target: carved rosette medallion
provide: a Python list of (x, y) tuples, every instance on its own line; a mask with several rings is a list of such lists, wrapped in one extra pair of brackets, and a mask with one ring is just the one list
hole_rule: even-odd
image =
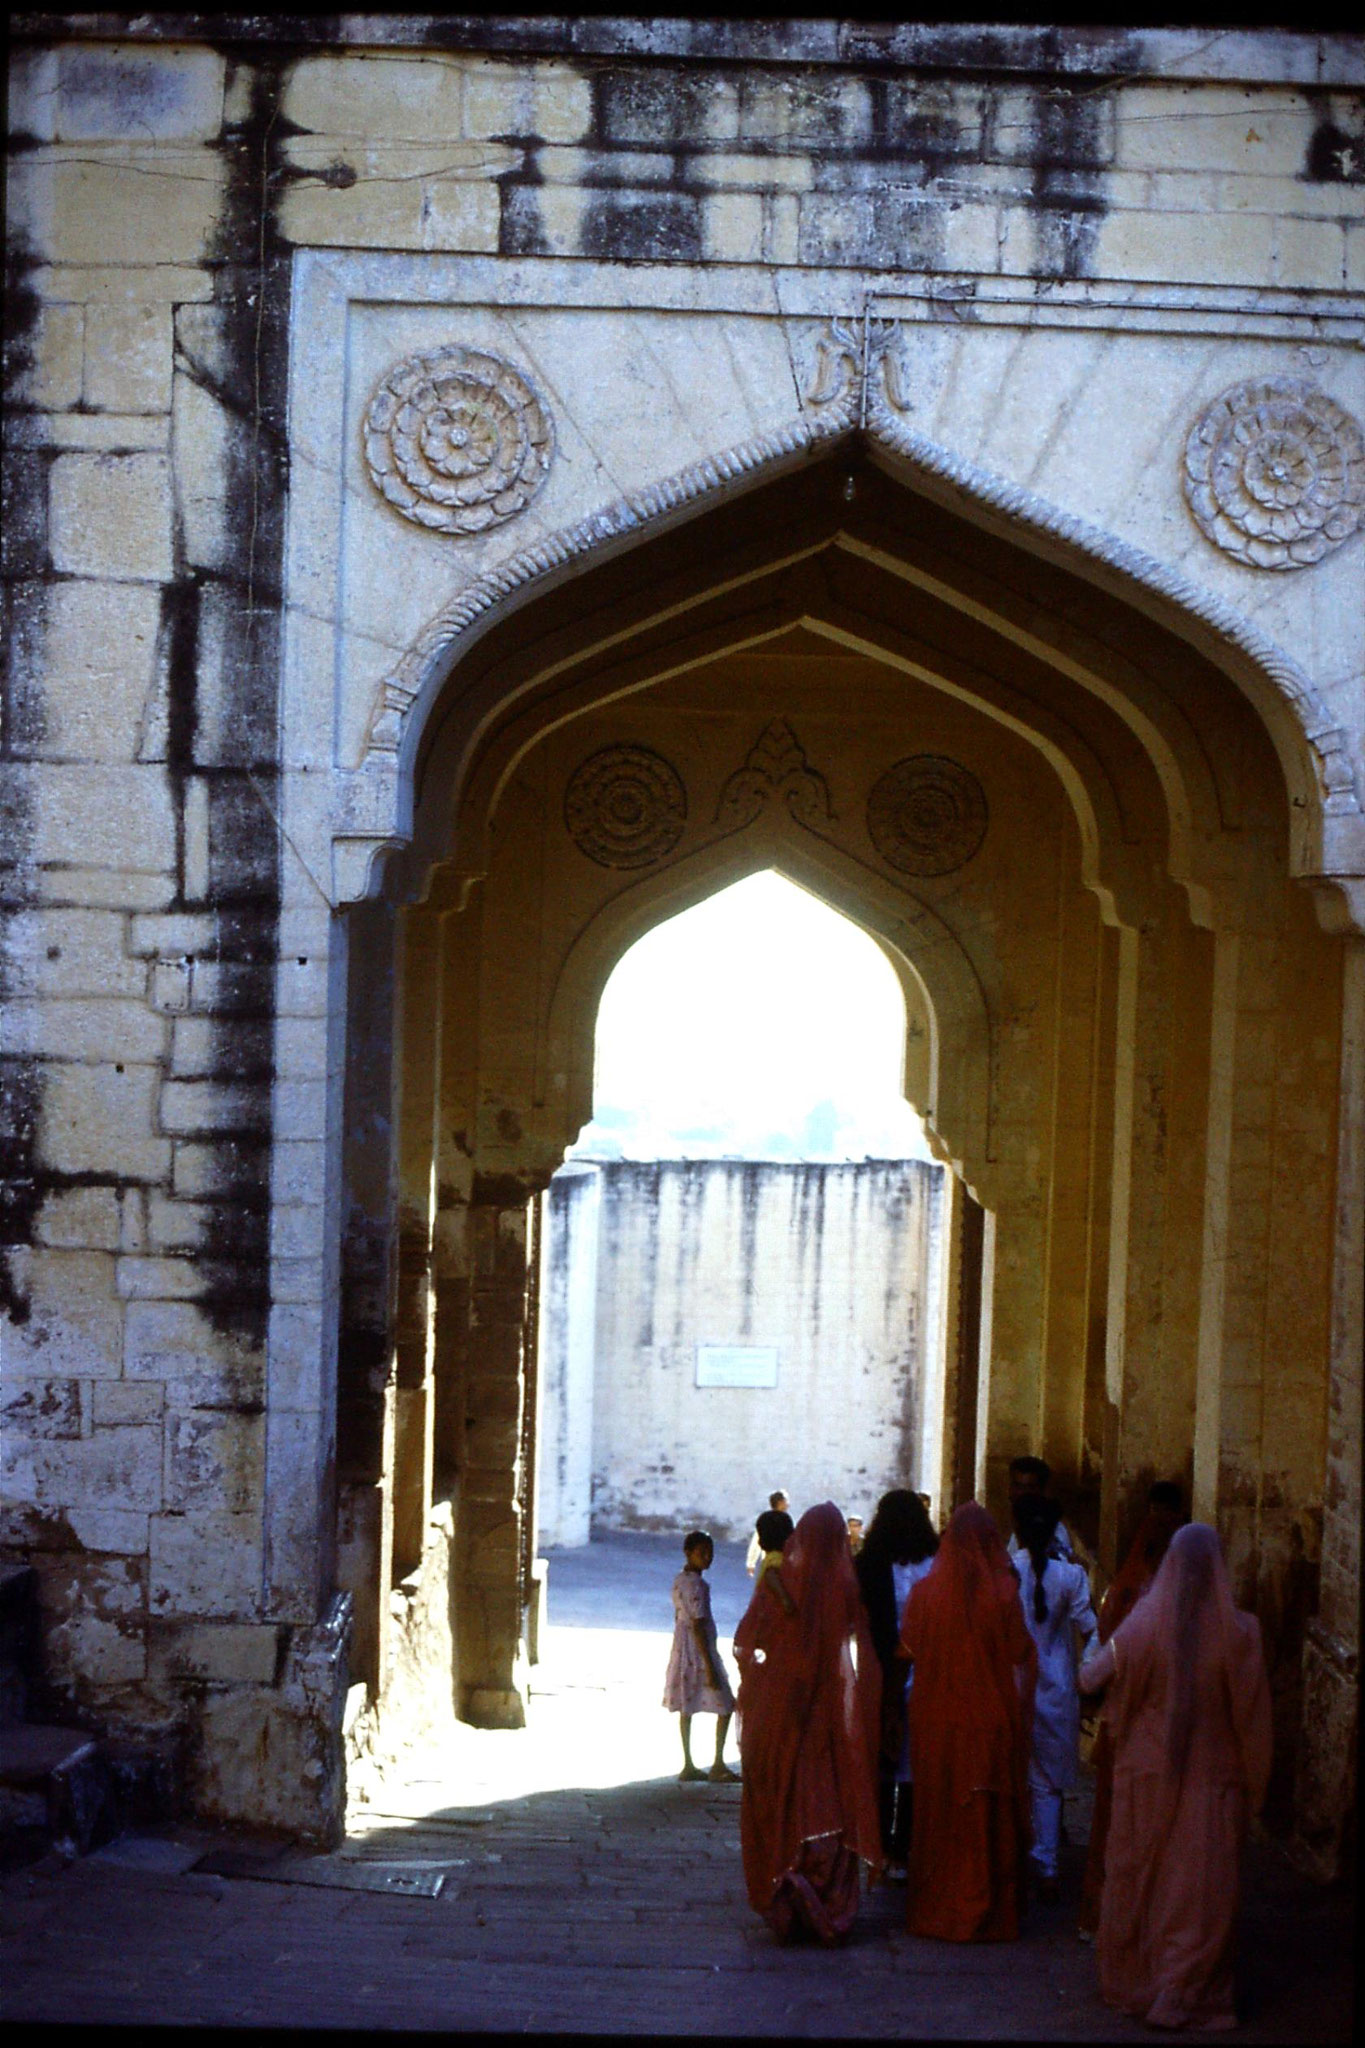
[(546, 480), (555, 448), (550, 412), (524, 375), (500, 356), (457, 344), (406, 358), (390, 371), (373, 394), (364, 422), (365, 453), (371, 477), (383, 496), (406, 518), (438, 532), (471, 536), (511, 519), (526, 508)]
[(871, 839), (884, 860), (902, 873), (929, 877), (947, 874), (965, 865), (978, 852), (988, 826), (988, 808), (982, 785), (966, 768), (948, 757), (919, 755), (899, 761), (878, 780), (867, 799), (867, 824)]
[(667, 759), (640, 745), (611, 745), (589, 756), (572, 775), (564, 797), (565, 828), (580, 851), (600, 865), (616, 869), (632, 869), (652, 865), (672, 852), (682, 835), (687, 815), (686, 791), (680, 776)]
[(1325, 393), (1303, 380), (1285, 377), (1245, 381), (1231, 388), (1205, 410), (1190, 429), (1184, 453), (1183, 489), (1193, 516), (1207, 538), (1238, 561), (1261, 568), (1290, 570), (1316, 563), (1356, 532), (1365, 511), (1365, 442), (1358, 422)]

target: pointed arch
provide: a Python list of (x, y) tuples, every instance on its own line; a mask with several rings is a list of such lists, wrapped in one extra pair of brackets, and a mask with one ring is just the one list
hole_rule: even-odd
[(930, 905), (856, 863), (831, 843), (776, 825), (749, 831), (742, 839), (714, 842), (622, 888), (577, 930), (556, 968), (538, 1031), (536, 1105), (568, 1144), (592, 1114), (593, 1025), (606, 981), (621, 958), (646, 932), (748, 875), (772, 868), (862, 929), (880, 945), (900, 979), (908, 1016), (923, 1015), (929, 1031), (923, 1067), (906, 1071), (907, 1098), (924, 1118), (934, 1152), (965, 1180), (976, 1199), (990, 1201), (996, 1067), (991, 1008), (977, 965), (960, 935)]
[(419, 750), (453, 668), (492, 627), (592, 562), (605, 562), (731, 499), (845, 447), (863, 450), (907, 489), (1113, 595), (1200, 652), (1249, 698), (1277, 753), (1291, 802), (1291, 871), (1306, 878), (1357, 871), (1365, 851), (1365, 827), (1346, 744), (1307, 677), (1277, 645), (1223, 601), (1146, 552), (943, 448), (911, 427), (873, 393), (863, 422), (848, 395), (822, 409), (803, 412), (785, 427), (696, 463), (644, 491), (622, 497), (487, 573), (439, 611), (377, 692), (362, 774), (395, 810), (388, 846), (404, 844), (412, 833), (412, 786)]

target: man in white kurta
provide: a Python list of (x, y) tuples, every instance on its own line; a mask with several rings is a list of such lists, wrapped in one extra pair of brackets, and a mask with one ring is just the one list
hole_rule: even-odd
[[(1078, 1666), (1077, 1635), (1086, 1654), (1096, 1639), (1097, 1629), (1086, 1572), (1079, 1563), (1064, 1556), (1056, 1538), (1056, 1504), (1037, 1500), (1015, 1508), (1020, 1542), (1013, 1559), (1019, 1578), (1024, 1618), (1038, 1650), (1038, 1668), (1029, 1777), (1033, 1817), (1034, 1842), (1031, 1855), (1044, 1896), (1056, 1892), (1063, 1793), (1077, 1781), (1080, 1704), (1076, 1679)], [(1043, 1613), (1039, 1617), (1037, 1591), (1041, 1584)]]

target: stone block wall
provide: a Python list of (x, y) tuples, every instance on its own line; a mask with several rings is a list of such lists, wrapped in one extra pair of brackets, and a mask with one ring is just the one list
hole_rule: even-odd
[[(585, 1542), (591, 1528), (681, 1530), (698, 1523), (722, 1538), (746, 1537), (773, 1486), (785, 1485), (797, 1511), (827, 1497), (869, 1520), (881, 1493), (900, 1484), (937, 1492), (940, 1461), (930, 1380), (942, 1371), (938, 1265), (943, 1169), (923, 1162), (809, 1163), (694, 1161), (577, 1166), (550, 1184), (546, 1238), (547, 1305), (541, 1334), (540, 1541)], [(699, 1386), (695, 1375), (699, 1345), (767, 1347), (778, 1353), (775, 1387)]]
[[(569, 531), (621, 538), (651, 490), (816, 418), (810, 337), (818, 322), (899, 318), (904, 346), (888, 400), (928, 448), (1000, 485), (987, 525), (1043, 511), (1146, 558), (1198, 646), (1219, 648), (1289, 758), (1309, 726), (1318, 783), (1261, 837), (1340, 881), (1323, 914), (1358, 932), (1365, 763), (1358, 537), (1293, 574), (1228, 555), (1191, 521), (1176, 475), (1189, 422), (1237, 380), (1282, 375), (1320, 385), (1357, 420), (1365, 247), (1365, 115), (1358, 39), (1299, 34), (650, 21), (16, 15), (9, 82), (3, 724), (0, 734), (0, 1089), (5, 1543), (38, 1563), (54, 1709), (179, 1745), (186, 1797), (206, 1811), (335, 1828), (347, 1588), (379, 1556), (390, 1576), (428, 1541), (432, 1442), (490, 1475), (471, 1632), (507, 1629), (508, 1473), (525, 1414), (500, 1383), (475, 1421), (430, 1372), (426, 1290), (486, 1317), (507, 1360), (524, 1342), (512, 1195), (421, 1211), (399, 1114), (392, 1029), (393, 904), (421, 896), (420, 859), (376, 917), (352, 911), (419, 812), (416, 725), (390, 738), (432, 679), (430, 622), (517, 561)], [(1311, 1315), (1334, 1330), (1322, 1617), (1310, 1682), (1343, 1726), (1353, 1711), (1359, 1570), (1359, 959), (1315, 999), (1304, 1044), (1294, 1042), (1294, 985), (1314, 944), (1291, 933), (1264, 974), (1263, 938), (1191, 965), (1241, 1011), (1202, 1088), (1229, 1128), (1204, 1239), (1219, 1254), (1225, 1207), (1244, 1258), (1270, 1215), (1275, 1276), (1313, 1271)], [(365, 474), (351, 366), (424, 345), (425, 321), (533, 351), (567, 437), (551, 489), (523, 521), (458, 543), (401, 521)], [(1323, 1390), (1316, 1366), (1267, 1407), (1261, 1364), (1233, 1373), (1202, 1486), (1245, 1551), (1309, 1490)], [(1338, 1061), (1343, 1123), (1302, 1129), (1314, 1203), (1335, 1202), (1335, 1235), (1298, 1266), (1279, 1162), (1256, 1145), (1268, 1069), (1310, 1093)], [(1143, 1228), (1172, 1265), (1171, 1305), (1201, 1189), (1162, 1190), (1159, 1147), (1136, 1158)], [(1039, 1438), (1076, 1389), (1012, 1390), (1001, 1378), (990, 1411)], [(1103, 1304), (1075, 1295), (1051, 1325), (1056, 1356), (1104, 1347)], [(392, 1611), (373, 1602), (357, 1658), (378, 1684)], [(1134, 1349), (1129, 1392), (1160, 1433), (1176, 1426)], [(1205, 1303), (1201, 1387), (1224, 1364)], [(1116, 1452), (1129, 1490), (1143, 1477), (1136, 1435)], [(419, 1473), (394, 1522), (394, 1459)], [(1093, 1141), (1057, 1118), (1058, 1158)], [(1003, 1357), (1013, 1341), (1006, 1293), (993, 1311)], [(1277, 1356), (1295, 1330), (1266, 1311)], [(469, 1158), (444, 1132), (441, 1168)]]
[[(298, 1152), (297, 1195), (307, 1203), (309, 1145), (320, 1153), (324, 1076), (275, 1090), (276, 1034), (328, 1003), (327, 963), (281, 956), (277, 688), (284, 513), (288, 258), (259, 199), (280, 81), (271, 59), (247, 67), (210, 48), (95, 43), (20, 50), (11, 73), (7, 485), (3, 1049), (10, 1199), (5, 1276), (5, 1542), (31, 1553), (40, 1573), (52, 1704), (89, 1722), (161, 1733), (181, 1745), (185, 1794), (202, 1808), (329, 1830), (339, 1796), (333, 1691), (344, 1668), (342, 1631), (318, 1540), (328, 1451), (304, 1441), (286, 1402), (266, 1404), (266, 1357), (272, 1319), (322, 1307), (316, 1259), (298, 1258), (284, 1287), (270, 1284), (271, 1248), (287, 1253), (296, 1210), (268, 1201), (271, 1156)], [(273, 1734), (278, 1768), (261, 1775), (258, 1752)]]

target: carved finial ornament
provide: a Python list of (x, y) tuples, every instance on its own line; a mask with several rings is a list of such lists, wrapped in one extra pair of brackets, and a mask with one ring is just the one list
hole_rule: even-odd
[(830, 318), (815, 345), (815, 371), (806, 390), (807, 403), (819, 408), (845, 400), (856, 401), (860, 414), (865, 414), (868, 393), (876, 388), (894, 411), (902, 413), (909, 409), (901, 347), (900, 321), (864, 315), (862, 321)]
[(789, 722), (776, 718), (763, 730), (741, 766), (726, 780), (719, 798), (715, 823), (729, 830), (739, 830), (753, 822), (776, 796), (783, 795), (790, 816), (807, 827), (830, 822), (832, 815), (828, 787), (824, 778), (812, 767)]
[(621, 744), (604, 747), (582, 762), (569, 781), (564, 798), (564, 824), (575, 845), (588, 858), (607, 868), (630, 869), (652, 865), (673, 851), (684, 830), (687, 814), (686, 790), (676, 769), (664, 757), (641, 745)]
[(386, 375), (371, 399), (364, 422), (365, 451), (371, 478), (390, 504), (405, 517), (434, 531), (471, 536), (511, 519), (523, 510), (544, 484), (555, 448), (550, 412), (523, 373), (500, 356), (459, 344), (405, 358)]
[(1292, 570), (1318, 562), (1357, 531), (1365, 511), (1365, 440), (1355, 419), (1319, 388), (1293, 377), (1246, 380), (1224, 392), (1191, 426), (1184, 452), (1183, 486), (1190, 510), (1205, 537), (1235, 559), (1262, 569)]
[(930, 877), (951, 873), (965, 864), (979, 851), (988, 825), (988, 806), (982, 785), (972, 773), (952, 758), (926, 754), (906, 758), (895, 764), (875, 783), (867, 802), (867, 824), (870, 837), (884, 860), (902, 873)]

